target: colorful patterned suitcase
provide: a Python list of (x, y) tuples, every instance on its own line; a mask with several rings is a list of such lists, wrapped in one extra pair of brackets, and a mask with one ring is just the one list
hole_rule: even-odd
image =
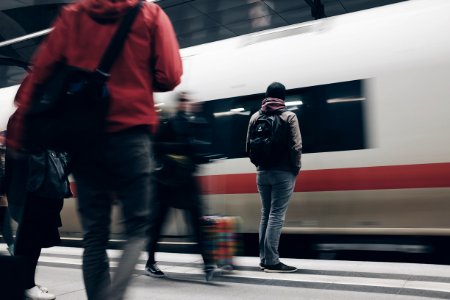
[(241, 219), (238, 217), (222, 216), (207, 216), (203, 217), (203, 225), (204, 223), (206, 238), (205, 236), (206, 253), (215, 264), (225, 270), (233, 270), (233, 257), (240, 251), (240, 243), (238, 233), (240, 227)]

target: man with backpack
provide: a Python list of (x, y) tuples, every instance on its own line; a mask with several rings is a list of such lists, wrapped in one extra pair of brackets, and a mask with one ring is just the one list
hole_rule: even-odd
[(301, 158), (302, 140), (297, 116), (292, 112), (285, 110), (285, 86), (277, 81), (268, 86), (261, 108), (258, 112), (252, 115), (248, 128), (246, 146), (246, 150), (252, 162), (257, 168), (257, 184), (262, 204), (259, 236), (260, 268), (266, 272), (273, 273), (282, 273), (295, 272), (298, 268), (282, 264), (279, 259), (278, 246), (282, 228), (289, 200), (295, 187), (296, 177), (301, 169)]

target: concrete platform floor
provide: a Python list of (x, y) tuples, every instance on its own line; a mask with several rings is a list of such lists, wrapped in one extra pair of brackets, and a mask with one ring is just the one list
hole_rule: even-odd
[[(127, 299), (137, 300), (152, 299), (181, 299), (185, 300), (214, 299), (302, 299), (391, 300), (450, 299), (450, 266), (401, 263), (290, 259), (281, 259), (285, 263), (300, 268), (296, 273), (283, 274), (275, 273), (266, 273), (258, 269), (259, 258), (255, 257), (236, 257), (234, 261), (236, 268), (232, 273), (217, 276), (213, 282), (206, 282), (202, 270), (202, 263), (200, 255), (190, 254), (158, 253), (156, 258), (160, 267), (166, 274), (166, 278), (153, 278), (146, 276), (143, 270), (147, 255), (143, 252), (136, 268), (132, 282), (127, 295)], [(36, 279), (37, 283), (46, 287), (57, 296), (57, 300), (86, 300), (81, 269), (82, 248), (55, 247), (48, 249), (44, 249), (40, 258)], [(121, 252), (120, 250), (108, 250), (113, 273)], [(0, 247), (0, 252), (6, 255), (6, 248), (3, 243)]]

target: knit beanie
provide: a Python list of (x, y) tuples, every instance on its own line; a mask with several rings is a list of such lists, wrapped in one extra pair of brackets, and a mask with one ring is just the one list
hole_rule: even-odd
[(272, 82), (268, 87), (266, 91), (265, 97), (267, 98), (271, 97), (272, 98), (276, 98), (284, 100), (285, 98), (285, 92), (286, 90), (284, 85), (278, 82)]

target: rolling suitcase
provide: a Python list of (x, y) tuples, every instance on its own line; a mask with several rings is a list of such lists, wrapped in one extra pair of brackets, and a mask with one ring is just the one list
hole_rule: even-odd
[(206, 254), (212, 262), (224, 270), (233, 270), (233, 257), (238, 253), (240, 244), (239, 242), (238, 233), (240, 225), (240, 218), (236, 217), (212, 216), (203, 216), (203, 222), (205, 229), (204, 231), (206, 236), (205, 238)]

